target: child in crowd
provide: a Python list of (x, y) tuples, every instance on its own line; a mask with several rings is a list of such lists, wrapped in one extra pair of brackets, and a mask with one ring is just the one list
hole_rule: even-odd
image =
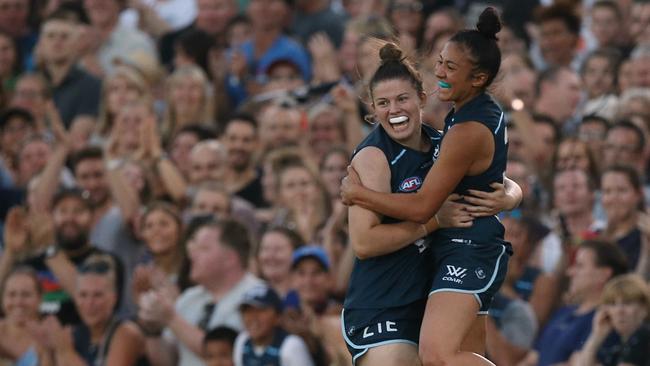
[(237, 337), (238, 333), (231, 328), (223, 326), (219, 326), (207, 332), (203, 341), (203, 358), (206, 366), (233, 366), (233, 351), (235, 340)]
[(281, 366), (311, 366), (313, 363), (306, 344), (301, 338), (295, 335), (288, 334), (280, 325), (282, 310), (282, 301), (274, 290), (267, 286), (261, 286), (252, 289), (245, 294), (240, 310), (244, 325), (245, 331), (239, 334), (235, 342), (234, 359), (236, 366), (276, 365)]

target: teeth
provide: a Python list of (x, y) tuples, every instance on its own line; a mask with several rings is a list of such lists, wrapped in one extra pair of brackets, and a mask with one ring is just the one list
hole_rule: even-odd
[(408, 120), (408, 117), (404, 116), (400, 116), (398, 117), (394, 117), (389, 119), (389, 122), (392, 124), (398, 124), (404, 122)]

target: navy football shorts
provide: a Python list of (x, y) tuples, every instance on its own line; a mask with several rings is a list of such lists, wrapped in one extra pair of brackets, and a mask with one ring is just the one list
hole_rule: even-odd
[(509, 242), (501, 241), (491, 244), (475, 243), (469, 240), (459, 239), (453, 239), (449, 241), (437, 242), (432, 246), (436, 271), (434, 275), (430, 295), (439, 292), (455, 292), (473, 294), (479, 304), (479, 314), (486, 314), (494, 296), (501, 286), (506, 276), (509, 258), (512, 253), (512, 248)]
[(353, 358), (353, 365), (356, 365), (356, 361), (372, 348), (395, 343), (401, 343), (410, 344), (417, 348), (421, 324), (426, 306), (426, 298), (404, 306), (383, 309), (343, 309), (341, 316), (342, 333), (348, 349)]

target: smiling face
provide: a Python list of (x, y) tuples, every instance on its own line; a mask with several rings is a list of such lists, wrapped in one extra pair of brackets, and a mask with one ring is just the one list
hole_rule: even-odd
[(280, 175), (279, 188), (279, 198), (285, 207), (306, 207), (304, 205), (315, 204), (317, 199), (318, 189), (316, 182), (308, 169), (300, 166), (286, 168)]
[(175, 250), (180, 236), (180, 228), (176, 219), (167, 212), (161, 209), (150, 212), (145, 218), (142, 232), (142, 236), (149, 250), (155, 255), (165, 254)]
[(458, 44), (454, 42), (447, 42), (441, 51), (435, 66), (435, 74), (439, 81), (438, 85), (440, 88), (437, 94), (439, 99), (443, 101), (454, 102), (457, 108), (465, 102), (479, 93), (484, 82), (479, 76), (486, 74), (476, 74), (473, 72), (474, 66), (466, 51)]
[(200, 122), (200, 116), (205, 98), (205, 88), (201, 81), (195, 78), (187, 77), (183, 77), (175, 80), (170, 87), (170, 100), (173, 104), (173, 108), (178, 115), (185, 116), (188, 118), (193, 118)]
[(23, 273), (15, 273), (8, 278), (5, 284), (2, 296), (2, 308), (7, 319), (14, 323), (20, 324), (38, 318), (40, 301), (40, 294), (37, 287), (38, 286), (33, 277)]
[(419, 94), (410, 81), (406, 79), (390, 79), (377, 82), (372, 90), (373, 105), (377, 120), (392, 139), (406, 146), (413, 148), (417, 148), (419, 144), (422, 111), (420, 111), (425, 101), (425, 96), (423, 92)]
[(258, 258), (261, 274), (267, 279), (271, 281), (281, 281), (287, 279), (290, 274), (292, 260), (293, 248), (291, 241), (287, 236), (280, 232), (276, 231), (270, 231), (263, 236), (260, 242), (260, 248)]
[(127, 104), (135, 101), (143, 95), (136, 85), (126, 78), (126, 77), (118, 75), (108, 80), (105, 89), (105, 96), (106, 106), (109, 113), (114, 115), (119, 113), (123, 106)]
[(262, 342), (268, 339), (273, 333), (274, 328), (279, 324), (279, 316), (277, 311), (273, 308), (261, 308), (250, 306), (246, 306), (241, 310), (242, 319), (245, 328), (254, 342)]
[(78, 310), (79, 314), (85, 325), (91, 328), (106, 323), (110, 318), (117, 300), (117, 295), (114, 289), (114, 284), (107, 275), (103, 274), (88, 273), (78, 276), (75, 298), (75, 304)]
[(610, 222), (620, 222), (629, 218), (636, 213), (638, 206), (642, 199), (642, 192), (636, 190), (625, 173), (614, 171), (610, 171), (603, 174), (601, 179), (602, 201), (603, 207)]

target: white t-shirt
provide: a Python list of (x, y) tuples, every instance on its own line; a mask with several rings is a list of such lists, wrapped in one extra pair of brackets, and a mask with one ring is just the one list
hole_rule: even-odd
[[(196, 0), (169, 0), (165, 1), (155, 0), (141, 0), (146, 4), (153, 7), (159, 17), (169, 25), (173, 31), (178, 30), (189, 25), (195, 20), (198, 11), (197, 9)], [(139, 15), (136, 10), (130, 8), (123, 11), (120, 16), (120, 25), (134, 29), (138, 29)]]
[[(300, 337), (290, 334), (284, 340), (280, 348), (280, 364), (283, 366), (313, 366), (314, 364), (306, 344)], [(243, 354), (244, 346), (251, 336), (246, 332), (241, 332), (238, 336), (235, 342), (234, 353), (234, 358), (235, 366), (245, 366), (243, 363)], [(254, 351), (257, 355), (261, 355), (264, 351), (265, 347), (254, 347)]]
[[(229, 293), (216, 303), (209, 320), (208, 325), (208, 330), (220, 326), (227, 326), (239, 331), (243, 330), (243, 325), (239, 311), (239, 307), (246, 292), (252, 288), (263, 284), (263, 281), (248, 272), (242, 279)], [(206, 304), (215, 303), (214, 296), (208, 290), (201, 286), (194, 286), (184, 291), (177, 300), (175, 304), (176, 312), (185, 320), (191, 324), (197, 325), (204, 316)], [(197, 366), (204, 365), (200, 357), (192, 352), (181, 342), (177, 339), (171, 330), (165, 329), (164, 338), (168, 341), (178, 346), (179, 361), (178, 366)]]

